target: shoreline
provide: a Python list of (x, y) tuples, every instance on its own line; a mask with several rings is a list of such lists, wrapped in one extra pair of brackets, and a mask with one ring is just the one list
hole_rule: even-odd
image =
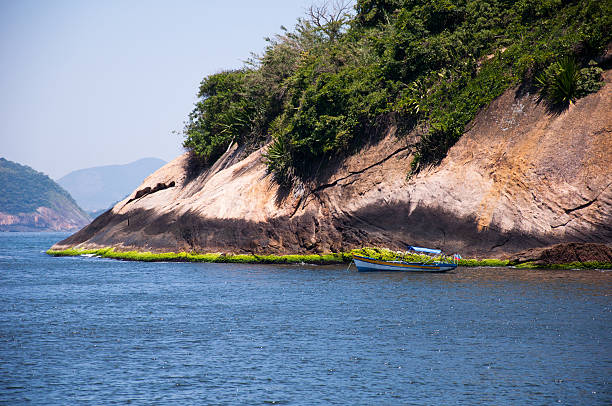
[[(364, 255), (380, 259), (392, 259), (393, 251), (379, 248), (364, 248), (342, 253), (279, 255), (235, 254), (213, 253), (168, 252), (156, 253), (145, 251), (117, 251), (113, 248), (102, 248), (98, 249), (85, 249), (47, 250), (46, 254), (54, 257), (73, 256), (88, 256), (128, 261), (153, 262), (186, 262), (219, 263), (270, 264), (306, 264), (319, 265), (346, 264), (352, 262), (352, 253)], [(458, 265), (464, 267), (504, 267), (522, 269), (544, 269), (559, 270), (582, 269), (612, 269), (612, 263), (595, 261), (548, 264), (542, 264), (529, 261), (521, 263), (513, 263), (509, 260), (467, 258), (458, 260)], [(422, 256), (415, 255), (408, 258), (415, 261), (422, 260)]]

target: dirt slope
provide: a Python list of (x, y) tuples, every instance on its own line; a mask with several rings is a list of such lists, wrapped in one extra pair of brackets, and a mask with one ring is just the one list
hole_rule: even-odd
[(468, 255), (501, 256), (527, 249), (563, 242), (612, 242), (612, 76), (609, 70), (605, 75), (606, 86), (596, 94), (589, 95), (559, 114), (549, 112), (543, 104), (538, 104), (536, 95), (514, 89), (504, 94), (478, 115), (467, 132), (438, 167), (430, 168), (407, 181), (411, 153), (405, 142), (399, 142), (394, 125), (376, 142), (322, 174), (320, 183), (284, 190), (276, 185), (262, 162), (262, 151), (257, 151), (239, 161), (240, 152), (233, 147), (211, 168), (196, 176), (188, 174), (187, 155), (180, 156), (153, 174), (128, 198), (76, 234), (57, 244), (53, 248), (114, 246), (120, 249), (159, 250), (164, 251), (193, 250), (210, 252), (296, 253), (342, 251), (366, 245), (402, 249), (411, 244), (438, 247)]

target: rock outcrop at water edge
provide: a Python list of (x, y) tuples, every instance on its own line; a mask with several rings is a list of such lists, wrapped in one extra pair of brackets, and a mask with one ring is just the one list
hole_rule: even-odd
[(381, 246), (403, 250), (409, 245), (423, 245), (474, 256), (503, 257), (526, 249), (566, 242), (610, 243), (612, 239), (612, 71), (604, 74), (606, 84), (600, 91), (581, 99), (562, 112), (552, 112), (532, 93), (518, 87), (507, 91), (477, 115), (462, 138), (453, 146), (441, 164), (408, 178), (415, 133), (399, 134), (393, 122), (372, 137), (360, 152), (322, 169), (316, 181), (284, 188), (276, 183), (264, 164), (263, 149), (248, 154), (233, 145), (212, 167), (195, 174), (190, 172), (189, 155), (184, 154), (151, 175), (127, 198), (79, 232), (55, 245), (53, 249), (115, 247), (120, 250), (184, 251), (275, 254), (337, 252), (364, 246)]

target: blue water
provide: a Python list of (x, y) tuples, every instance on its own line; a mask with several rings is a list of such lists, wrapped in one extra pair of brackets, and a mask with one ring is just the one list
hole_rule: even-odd
[(66, 234), (0, 233), (0, 403), (13, 404), (305, 404), (412, 404), (421, 405), (444, 404), (610, 404), (612, 400), (612, 272), (600, 271), (525, 271), (502, 269), (460, 269), (452, 274), (358, 273), (345, 267), (230, 265), (226, 264), (138, 263), (79, 257), (53, 259), (42, 252)]

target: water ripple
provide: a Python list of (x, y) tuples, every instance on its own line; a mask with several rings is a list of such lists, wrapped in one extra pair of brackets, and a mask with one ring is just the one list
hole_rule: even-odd
[(511, 269), (462, 269), (452, 274), (362, 274), (346, 271), (346, 267), (270, 266), (219, 264), (136, 263), (83, 258), (51, 258), (40, 252), (61, 238), (57, 235), (22, 233), (0, 238), (0, 403), (65, 404), (344, 404), (610, 404), (612, 372), (612, 273), (597, 271), (528, 271)]

